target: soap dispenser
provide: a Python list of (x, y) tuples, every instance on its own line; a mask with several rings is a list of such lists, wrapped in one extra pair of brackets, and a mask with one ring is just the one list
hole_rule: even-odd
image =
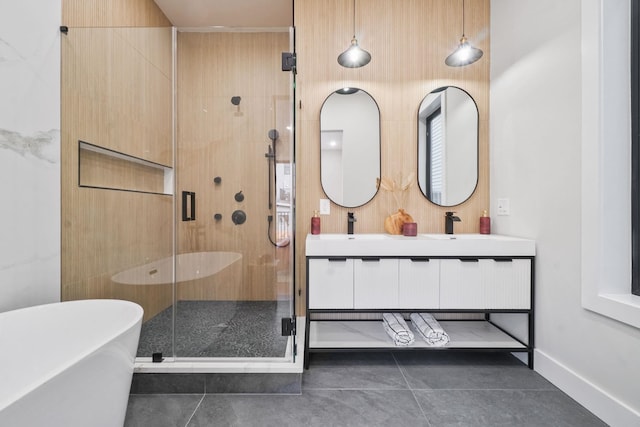
[(491, 229), (490, 218), (488, 215), (487, 210), (484, 210), (483, 213), (482, 217), (480, 217), (480, 224), (479, 226), (480, 234), (489, 234), (491, 233)]
[(320, 218), (317, 210), (314, 210), (314, 215), (311, 219), (311, 234), (315, 235), (320, 234), (321, 226)]

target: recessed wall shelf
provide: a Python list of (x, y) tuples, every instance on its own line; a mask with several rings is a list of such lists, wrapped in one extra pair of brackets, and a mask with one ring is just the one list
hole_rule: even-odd
[(79, 187), (83, 187), (168, 195), (173, 195), (173, 187), (174, 173), (171, 167), (109, 149), (79, 140), (78, 145), (78, 183)]

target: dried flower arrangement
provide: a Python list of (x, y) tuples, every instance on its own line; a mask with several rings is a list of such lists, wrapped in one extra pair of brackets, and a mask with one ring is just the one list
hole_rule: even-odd
[(413, 218), (409, 214), (405, 212), (403, 208), (407, 190), (415, 183), (415, 175), (412, 171), (405, 179), (402, 179), (402, 174), (398, 174), (398, 182), (394, 179), (386, 177), (382, 177), (379, 181), (379, 187), (386, 191), (391, 193), (396, 203), (398, 211), (386, 217), (384, 224), (385, 231), (390, 234), (402, 234), (403, 227), (404, 223), (410, 222), (414, 222)]

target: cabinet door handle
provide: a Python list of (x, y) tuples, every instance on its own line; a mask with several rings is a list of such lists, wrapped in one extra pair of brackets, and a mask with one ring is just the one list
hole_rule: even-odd
[(479, 262), (479, 259), (477, 258), (460, 258), (459, 260), (462, 262)]
[(376, 257), (363, 257), (365, 258), (361, 258), (362, 262), (379, 262), (380, 260), (380, 258)]
[(496, 262), (513, 262), (513, 259), (509, 258), (494, 258), (493, 260)]
[(327, 259), (329, 260), (327, 261), (332, 262), (346, 262), (347, 258), (345, 257), (332, 257)]
[(413, 262), (430, 262), (430, 259), (428, 258), (410, 258), (410, 261)]

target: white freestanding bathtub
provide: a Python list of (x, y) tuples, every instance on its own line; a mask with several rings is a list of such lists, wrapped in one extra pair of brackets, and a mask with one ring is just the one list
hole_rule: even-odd
[(0, 426), (69, 426), (122, 426), (124, 422), (143, 313), (143, 309), (135, 303), (119, 300), (81, 300), (30, 307), (0, 314)]

